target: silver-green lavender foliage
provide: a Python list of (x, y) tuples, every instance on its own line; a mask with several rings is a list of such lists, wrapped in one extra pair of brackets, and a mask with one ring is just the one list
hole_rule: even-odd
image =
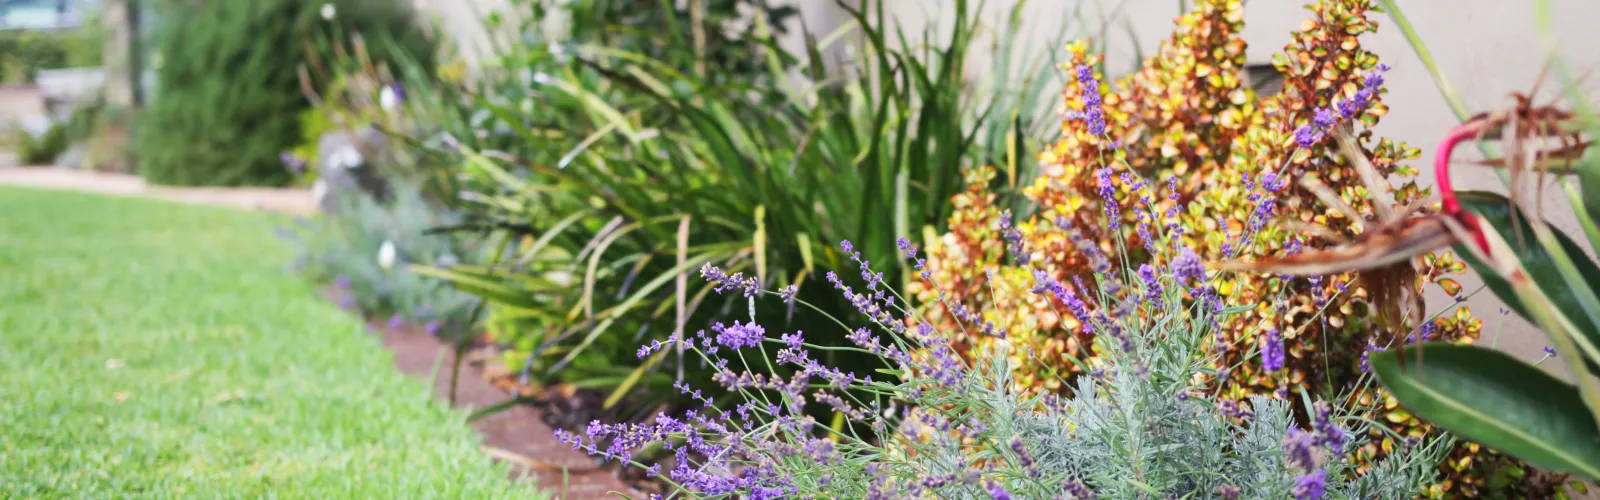
[[(770, 333), (754, 320), (759, 295), (800, 303), (793, 287), (764, 291), (759, 280), (706, 265), (700, 273), (722, 292), (740, 292), (750, 299), (750, 323), (717, 324), (692, 336), (653, 340), (640, 348), (639, 357), (675, 352), (697, 354), (717, 369), (714, 379), (734, 401), (718, 401), (682, 383), (677, 387), (702, 405), (682, 415), (661, 414), (639, 425), (593, 422), (582, 436), (558, 431), (558, 438), (607, 460), (623, 460), (676, 487), (673, 495), (700, 498), (1127, 498), (1362, 499), (1411, 497), (1430, 481), (1450, 444), (1448, 437), (1410, 442), (1358, 474), (1353, 455), (1372, 432), (1390, 432), (1361, 415), (1338, 413), (1340, 407), (1299, 394), (1310, 414), (1297, 419), (1288, 401), (1262, 397), (1240, 402), (1217, 398), (1217, 386), (1229, 370), (1214, 370), (1214, 333), (1223, 315), (1250, 312), (1215, 292), (1195, 252), (1163, 236), (1149, 251), (1174, 252), (1170, 267), (1114, 268), (1092, 245), (1083, 248), (1097, 274), (1098, 288), (1069, 287), (1038, 271), (1034, 293), (1051, 295), (1094, 333), (1099, 360), (1071, 385), (1070, 397), (1028, 395), (1013, 384), (1009, 359), (1014, 348), (1002, 338), (969, 363), (931, 322), (917, 316), (847, 241), (839, 246), (861, 270), (854, 285), (830, 271), (826, 280), (857, 307), (869, 326), (851, 331), (847, 347), (806, 343), (804, 332)], [(1001, 335), (1006, 331), (962, 304), (945, 303), (963, 329)], [(876, 366), (826, 366), (812, 354), (839, 350), (871, 353)], [(1263, 367), (1282, 369), (1282, 334), (1262, 331)], [(810, 416), (825, 408), (845, 417), (850, 425), (824, 425)], [(913, 269), (925, 266), (909, 241), (898, 242)], [(1087, 241), (1063, 222), (1056, 226), (1074, 241)]]
[(403, 320), (437, 329), (440, 325), (464, 322), (474, 298), (447, 285), (410, 271), (408, 265), (449, 265), (476, 261), (481, 252), (476, 246), (447, 234), (425, 234), (428, 229), (459, 223), (459, 218), (425, 199), (418, 187), (405, 184), (393, 184), (385, 201), (378, 200), (352, 185), (332, 187), (338, 207), (336, 211), (310, 219), (301, 219), (282, 233), (298, 246), (294, 267), (316, 279), (327, 280), (349, 291), (350, 302), (341, 305), (369, 313), (389, 315), (392, 322)]

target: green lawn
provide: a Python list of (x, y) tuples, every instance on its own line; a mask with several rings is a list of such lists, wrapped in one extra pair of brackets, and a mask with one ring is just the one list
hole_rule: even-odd
[(313, 287), (283, 270), (290, 251), (273, 238), (270, 216), (230, 210), (60, 192), (0, 188), (0, 498), (76, 497), (309, 498), (497, 498), (538, 495), (529, 485), (513, 483), (477, 449), (478, 439), (460, 415), (433, 401), (424, 382), (397, 373), (377, 339), (366, 334), (357, 320), (316, 297)]

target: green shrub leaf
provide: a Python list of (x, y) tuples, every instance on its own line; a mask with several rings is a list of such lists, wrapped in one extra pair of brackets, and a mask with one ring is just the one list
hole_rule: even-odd
[(1595, 421), (1582, 402), (1578, 390), (1541, 370), (1502, 353), (1478, 347), (1435, 343), (1422, 346), (1424, 362), (1401, 367), (1398, 352), (1373, 353), (1370, 361), (1381, 382), (1411, 412), (1458, 435), (1510, 454), (1551, 471), (1572, 473), (1592, 479), (1600, 477), (1600, 436)]

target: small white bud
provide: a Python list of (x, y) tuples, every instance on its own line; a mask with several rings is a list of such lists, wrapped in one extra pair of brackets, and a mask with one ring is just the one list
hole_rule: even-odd
[(379, 100), (380, 108), (387, 112), (392, 112), (396, 110), (400, 103), (400, 97), (392, 86), (384, 86), (379, 93)]
[(377, 258), (380, 267), (387, 271), (392, 269), (396, 259), (396, 249), (392, 241), (386, 240), (380, 247)]

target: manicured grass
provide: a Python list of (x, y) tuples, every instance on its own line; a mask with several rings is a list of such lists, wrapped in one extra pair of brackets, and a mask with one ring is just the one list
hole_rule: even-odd
[(237, 498), (491, 498), (538, 496), (531, 486), (514, 483), (477, 448), (478, 438), (465, 424), (463, 416), (432, 400), (425, 383), (397, 373), (377, 339), (365, 333), (358, 320), (316, 297), (312, 286), (283, 270), (289, 252), (272, 237), (270, 216), (224, 209), (59, 192), (0, 188), (0, 498), (117, 498), (130, 497)]

